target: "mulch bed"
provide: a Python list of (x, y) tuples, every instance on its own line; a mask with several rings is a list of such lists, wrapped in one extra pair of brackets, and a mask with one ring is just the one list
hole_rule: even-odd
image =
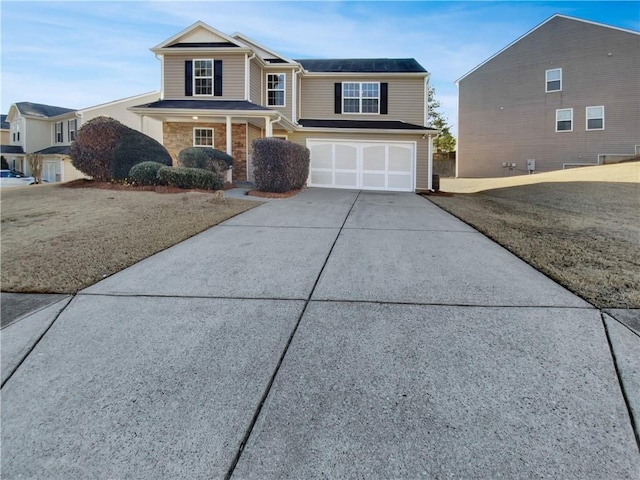
[[(80, 179), (60, 184), (60, 188), (91, 188), (121, 191), (149, 191), (163, 194), (182, 193), (193, 192), (213, 194), (215, 191), (200, 189), (183, 189), (175, 187), (163, 186), (139, 186), (115, 182), (103, 182), (87, 179)], [(227, 187), (231, 184), (225, 184), (224, 191), (234, 187)]]

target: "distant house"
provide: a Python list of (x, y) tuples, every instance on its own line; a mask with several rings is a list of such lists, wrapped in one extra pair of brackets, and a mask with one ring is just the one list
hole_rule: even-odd
[(107, 116), (115, 119), (128, 126), (144, 133), (162, 142), (162, 124), (150, 118), (141, 123), (141, 118), (129, 111), (128, 107), (147, 101), (153, 101), (159, 99), (159, 92), (153, 92), (78, 110), (69, 108), (26, 102), (19, 102), (12, 104), (7, 115), (9, 138), (2, 141), (0, 152), (12, 169), (31, 174), (27, 159), (27, 154), (38, 153), (43, 156), (43, 167), (42, 180), (49, 182), (69, 181), (85, 176), (70, 163), (69, 150), (79, 128), (88, 121), (99, 116)]
[(620, 160), (638, 155), (640, 148), (640, 33), (561, 15), (554, 15), (457, 80), (459, 100), (457, 177), (492, 177), (531, 171), (540, 172)]
[(180, 150), (194, 146), (212, 147), (227, 152), (234, 158), (233, 182), (245, 182), (254, 179), (251, 156), (252, 140), (265, 137), (283, 138), (310, 148), (311, 157), (308, 186), (359, 189), (408, 191), (431, 188), (431, 144), (438, 131), (427, 126), (428, 71), (412, 58), (380, 59), (292, 60), (240, 34), (227, 35), (200, 21), (151, 49), (161, 61), (161, 98), (157, 101), (140, 104), (130, 110), (145, 118), (153, 118), (163, 123), (163, 143), (175, 160)]
[(4, 145), (8, 145), (10, 141), (10, 125), (7, 119), (7, 114), (0, 114), (0, 144)]

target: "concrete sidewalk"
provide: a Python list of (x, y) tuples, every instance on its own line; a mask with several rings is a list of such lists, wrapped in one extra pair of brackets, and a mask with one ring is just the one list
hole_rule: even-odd
[[(38, 313), (52, 318), (13, 369), (2, 389), (2, 478), (260, 478), (505, 478), (640, 479), (640, 455), (631, 417), (640, 418), (640, 339), (636, 332), (595, 309), (463, 223), (417, 195), (309, 189), (290, 199), (268, 202), (139, 263), (81, 292), (68, 304), (56, 304)], [(3, 351), (6, 333), (27, 320), (21, 320), (3, 330)]]

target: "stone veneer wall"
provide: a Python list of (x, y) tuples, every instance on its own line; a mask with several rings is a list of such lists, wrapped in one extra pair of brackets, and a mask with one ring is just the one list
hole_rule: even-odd
[[(193, 128), (213, 128), (214, 132), (214, 148), (222, 151), (226, 151), (226, 123), (186, 122), (165, 122), (163, 125), (163, 144), (170, 154), (173, 160), (174, 165), (177, 165), (178, 154), (183, 149), (193, 146)], [(247, 155), (246, 124), (232, 124), (232, 156), (234, 160), (233, 167), (233, 182), (243, 182), (247, 181), (247, 167), (246, 163)]]

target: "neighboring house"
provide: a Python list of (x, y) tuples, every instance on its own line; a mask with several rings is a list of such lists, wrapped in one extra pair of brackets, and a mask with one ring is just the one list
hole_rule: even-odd
[(144, 133), (162, 142), (162, 124), (152, 119), (146, 119), (141, 123), (141, 118), (127, 109), (141, 102), (157, 100), (160, 92), (153, 92), (78, 110), (28, 102), (19, 102), (11, 105), (7, 116), (10, 137), (6, 143), (3, 141), (0, 150), (11, 168), (28, 174), (32, 174), (27, 161), (27, 154), (38, 153), (43, 156), (43, 165), (42, 180), (49, 182), (68, 181), (85, 177), (70, 163), (69, 150), (79, 128), (88, 121), (99, 116), (107, 116), (115, 119), (128, 126)]
[(265, 137), (285, 138), (309, 148), (312, 156), (308, 186), (382, 190), (412, 191), (431, 188), (431, 140), (439, 132), (427, 126), (427, 110), (428, 72), (413, 59), (291, 60), (251, 40), (242, 34), (226, 35), (200, 21), (150, 50), (161, 60), (161, 100), (130, 108), (144, 119), (153, 118), (163, 122), (164, 145), (176, 161), (179, 150), (193, 146), (207, 146), (228, 152), (234, 159), (233, 182), (252, 181), (251, 145), (254, 139)]
[(0, 144), (4, 145), (8, 145), (10, 142), (10, 125), (7, 119), (7, 114), (0, 114)]
[(492, 177), (531, 171), (541, 172), (583, 165), (590, 165), (628, 158), (638, 154), (640, 147), (640, 33), (555, 14), (456, 81), (459, 92), (457, 177)]

